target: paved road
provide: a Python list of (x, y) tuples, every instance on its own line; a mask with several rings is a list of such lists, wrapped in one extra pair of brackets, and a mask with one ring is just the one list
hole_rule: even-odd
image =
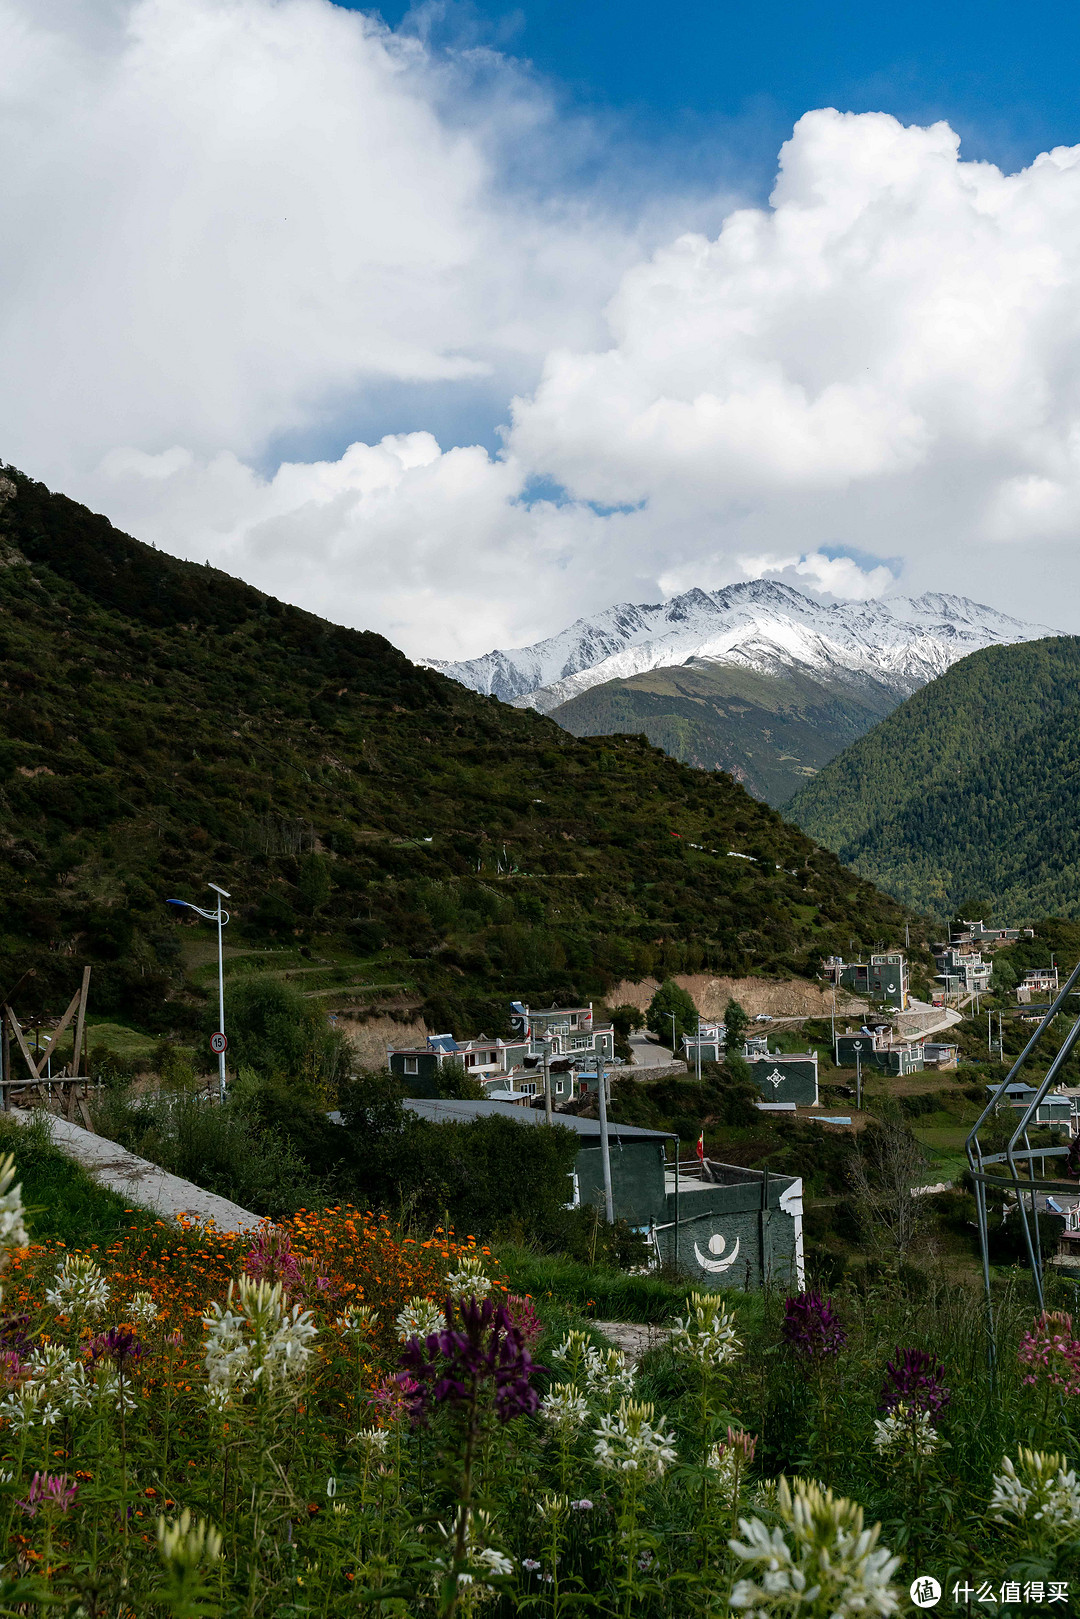
[(633, 1061), (636, 1066), (647, 1067), (669, 1066), (674, 1059), (670, 1048), (661, 1045), (642, 1032), (631, 1034), (629, 1041), (633, 1055)]

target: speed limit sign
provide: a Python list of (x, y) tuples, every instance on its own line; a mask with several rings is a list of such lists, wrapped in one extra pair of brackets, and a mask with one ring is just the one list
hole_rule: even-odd
[(210, 1039), (210, 1045), (213, 1052), (219, 1055), (224, 1053), (227, 1049), (228, 1042), (226, 1035), (222, 1032), (214, 1032)]

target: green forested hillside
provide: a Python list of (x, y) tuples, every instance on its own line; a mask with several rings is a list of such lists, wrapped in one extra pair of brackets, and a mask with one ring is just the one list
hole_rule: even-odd
[(808, 670), (787, 670), (772, 675), (698, 659), (675, 667), (663, 668), (596, 686), (554, 709), (550, 716), (576, 736), (642, 733), (669, 755), (698, 768), (727, 771), (755, 796), (775, 806), (787, 801), (806, 780), (897, 705), (896, 695), (873, 680), (827, 681)]
[(858, 871), (906, 903), (938, 915), (991, 913), (997, 920), (1080, 913), (1080, 638), (1064, 637), (976, 652), (913, 695), (874, 729), (826, 766), (787, 806), (786, 813)]
[(183, 975), (190, 944), (208, 931), (181, 927), (166, 898), (199, 898), (211, 878), (233, 892), (229, 944), (311, 953), (296, 986), (359, 1005), (422, 1005), (441, 1026), (497, 1033), (509, 995), (602, 996), (620, 977), (707, 967), (732, 972), (812, 972), (822, 951), (899, 936), (901, 910), (727, 777), (688, 769), (636, 738), (576, 740), (549, 719), (503, 705), (411, 664), (380, 636), (343, 629), (275, 601), (211, 568), (176, 561), (116, 531), (104, 519), (7, 468), (0, 497), (0, 993), (28, 970), (15, 999), (20, 1009), (59, 1010), (73, 991), (82, 962), (95, 963), (93, 1006), (161, 1031), (201, 1016), (197, 990)]

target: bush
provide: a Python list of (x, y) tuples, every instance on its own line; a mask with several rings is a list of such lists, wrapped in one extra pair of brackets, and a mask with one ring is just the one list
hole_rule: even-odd
[(255, 1214), (278, 1218), (327, 1201), (324, 1188), (291, 1142), (264, 1123), (247, 1093), (231, 1095), (224, 1105), (213, 1104), (205, 1095), (183, 1089), (149, 1098), (134, 1098), (130, 1092), (114, 1091), (93, 1111), (96, 1131), (173, 1174), (233, 1202)]

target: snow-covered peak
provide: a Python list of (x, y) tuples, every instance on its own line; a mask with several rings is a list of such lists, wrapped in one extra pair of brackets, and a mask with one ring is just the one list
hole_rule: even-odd
[(1027, 623), (965, 598), (941, 593), (871, 602), (822, 605), (786, 584), (755, 579), (714, 591), (693, 589), (660, 604), (619, 604), (530, 646), (512, 650), (496, 650), (476, 659), (457, 662), (430, 661), (429, 665), (474, 690), (546, 712), (595, 685), (697, 658), (770, 672), (797, 665), (826, 676), (868, 675), (905, 697), (969, 653), (985, 646), (1037, 639), (1060, 633), (1046, 626)]

